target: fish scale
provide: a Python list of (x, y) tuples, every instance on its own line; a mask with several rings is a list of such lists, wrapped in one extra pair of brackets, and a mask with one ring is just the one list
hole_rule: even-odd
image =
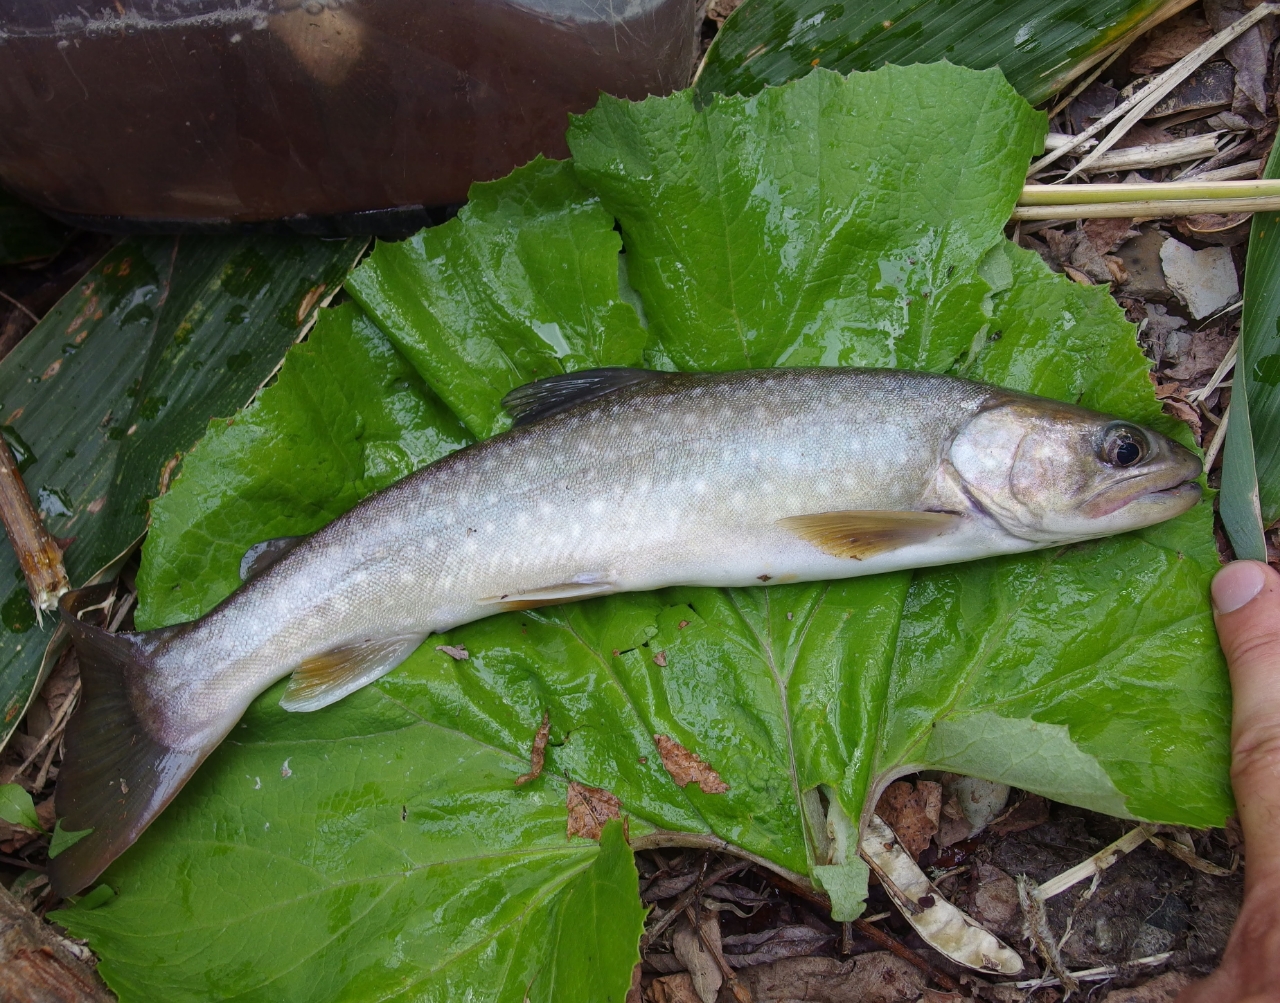
[(428, 636), (498, 612), (671, 585), (740, 586), (842, 578), (1032, 550), (1147, 526), (1185, 511), (1199, 499), (1199, 459), (1156, 432), (1073, 406), (950, 377), (894, 370), (798, 368), (702, 374), (610, 369), (555, 376), (514, 391), (505, 401), (517, 422), (510, 431), (446, 457), (371, 497), (308, 539), (267, 542), (246, 556), (246, 584), (200, 620), (146, 633), (110, 635), (77, 619), (101, 592), (85, 589), (64, 598), (64, 615), (80, 658), (85, 696), (69, 726), (56, 806), (65, 829), (93, 831), (53, 860), (54, 886), (65, 896), (86, 885), (148, 825), (262, 691), (292, 674), (281, 705), (298, 712), (321, 708), (390, 671)]

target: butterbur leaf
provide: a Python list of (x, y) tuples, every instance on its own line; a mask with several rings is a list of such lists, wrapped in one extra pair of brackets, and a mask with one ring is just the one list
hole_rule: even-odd
[[(753, 589), (672, 588), (489, 617), (428, 640), (395, 671), (324, 711), (287, 715), (269, 691), (152, 828), (104, 876), (120, 895), (96, 910), (66, 909), (58, 919), (100, 951), (104, 976), (126, 999), (201, 1000), (211, 986), (234, 1000), (442, 1000), (465, 989), (476, 1000), (622, 998), (641, 915), (619, 828), (640, 846), (730, 843), (792, 878), (826, 887), (841, 921), (858, 915), (866, 888), (857, 835), (881, 790), (898, 775), (944, 767), (1132, 817), (1204, 826), (1228, 814), (1226, 681), (1206, 594), (1216, 560), (1207, 505), (1164, 525), (1102, 541), (912, 573)], [(337, 330), (381, 330), (476, 431), (490, 431), (511, 380), (545, 364), (544, 300), (528, 297), (528, 272), (517, 253), (504, 271), (476, 265), (521, 240), (484, 230), (486, 218), (540, 235), (540, 269), (598, 277), (585, 295), (628, 318), (617, 346), (580, 351), (573, 364), (636, 363), (642, 347), (621, 290), (609, 216), (621, 220), (629, 275), (650, 324), (645, 356), (700, 370), (785, 364), (899, 365), (965, 375), (1100, 408), (1186, 436), (1160, 414), (1132, 328), (1104, 290), (1076, 286), (1004, 240), (1002, 228), (1044, 124), (998, 75), (936, 65), (850, 76), (819, 73), (751, 99), (721, 98), (699, 112), (686, 94), (629, 105), (609, 100), (572, 126), (575, 181), (544, 163), (482, 188), (483, 202), (453, 230), (367, 264), (353, 282), (369, 318), (344, 307), (239, 422), (198, 449), (158, 509), (143, 568), (175, 568), (208, 550), (207, 566), (189, 565), (196, 605), (140, 576), (149, 623), (170, 623), (206, 607), (234, 586), (242, 543), (308, 530), (357, 496), (296, 477), (291, 448), (329, 464), (336, 432), (375, 414), (398, 420), (374, 381), (358, 380), (301, 424), (287, 401), (335, 381), (322, 362)], [(224, 486), (246, 476), (266, 486), (276, 465), (294, 488), (239, 503)], [(521, 785), (536, 743), (545, 753), (541, 772)], [(240, 425), (261, 430), (220, 453)], [(440, 431), (456, 419), (433, 411), (425, 420)], [(209, 547), (210, 525), (234, 545)], [(577, 980), (588, 957), (595, 982)]]
[(500, 182), (473, 186), (471, 199), (455, 219), (396, 244), (381, 243), (347, 287), (372, 314), (389, 337), (472, 432), (484, 438), (510, 426), (510, 419), (498, 403), (507, 391), (536, 379), (578, 369), (638, 364), (647, 336), (634, 310), (620, 299), (618, 253), (622, 245), (597, 197), (579, 184), (569, 163), (537, 159)]

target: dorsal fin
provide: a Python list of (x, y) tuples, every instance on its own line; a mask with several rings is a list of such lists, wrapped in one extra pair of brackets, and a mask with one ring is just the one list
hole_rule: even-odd
[(656, 371), (619, 367), (610, 367), (559, 374), (524, 385), (509, 392), (502, 400), (502, 405), (513, 418), (515, 426), (526, 425), (621, 389), (666, 375)]
[(240, 575), (242, 582), (246, 582), (258, 576), (283, 558), (305, 540), (306, 536), (288, 536), (263, 541), (249, 547), (242, 558), (240, 566)]

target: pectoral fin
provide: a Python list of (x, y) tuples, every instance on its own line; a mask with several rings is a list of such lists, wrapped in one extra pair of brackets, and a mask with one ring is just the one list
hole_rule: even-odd
[(317, 710), (334, 702), (375, 680), (395, 668), (423, 641), (422, 634), (369, 640), (332, 649), (307, 659), (297, 665), (279, 705), (287, 711), (305, 712)]
[(483, 605), (491, 605), (505, 611), (530, 609), (542, 606), (558, 604), (611, 594), (617, 591), (617, 586), (611, 575), (588, 573), (575, 576), (573, 581), (557, 583), (534, 589), (488, 597), (478, 600)]
[(950, 531), (959, 523), (961, 516), (947, 513), (881, 510), (852, 510), (789, 517), (778, 520), (780, 525), (832, 556), (861, 560), (906, 546), (923, 542)]

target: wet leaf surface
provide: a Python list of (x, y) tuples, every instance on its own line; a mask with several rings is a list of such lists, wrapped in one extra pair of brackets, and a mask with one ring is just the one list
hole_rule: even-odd
[[(867, 890), (856, 856), (857, 822), (888, 781), (925, 766), (988, 778), (1114, 813), (1200, 825), (1218, 824), (1231, 808), (1226, 779), (1227, 693), (1205, 592), (1216, 561), (1207, 505), (1145, 532), (1030, 555), (838, 582), (736, 590), (678, 588), (490, 617), (429, 640), (400, 668), (363, 691), (315, 714), (286, 715), (269, 691), (154, 827), (104, 877), (120, 893), (101, 908), (64, 910), (59, 919), (92, 943), (127, 1002), (161, 986), (171, 999), (198, 999), (207, 984), (229, 999), (446, 999), (465, 982), (476, 999), (594, 999), (629, 985), (640, 921), (635, 872), (610, 863), (616, 822), (604, 825), (602, 846), (565, 833), (621, 813), (633, 839), (716, 837), (824, 885), (849, 913)], [(431, 429), (441, 450), (460, 426), (424, 389), (429, 386), (480, 434), (497, 427), (499, 397), (536, 362), (493, 367), (469, 352), (501, 337), (503, 360), (550, 358), (534, 323), (582, 316), (582, 294), (568, 282), (522, 300), (530, 275), (577, 271), (606, 313), (627, 315), (611, 219), (621, 220), (629, 276), (650, 324), (646, 345), (633, 314), (618, 344), (569, 339), (563, 368), (657, 360), (695, 369), (779, 364), (891, 364), (958, 373), (1120, 414), (1187, 439), (1186, 429), (1162, 415), (1130, 326), (1103, 289), (1072, 284), (1000, 236), (1044, 124), (998, 75), (935, 65), (842, 78), (826, 73), (697, 112), (689, 93), (629, 106), (608, 99), (571, 129), (574, 167), (538, 164), (480, 189), (475, 211), (420, 237), (402, 256), (377, 253), (351, 283), (369, 318), (348, 306), (332, 313), (255, 405), (192, 454), (182, 478), (159, 504), (143, 562), (146, 623), (177, 622), (234, 588), (242, 548), (268, 537), (307, 531), (374, 488), (364, 444), (343, 429), (375, 427), (386, 440)], [(548, 941), (573, 960), (598, 941), (597, 990), (547, 982)], [(678, 746), (724, 785), (677, 784), (656, 735)], [(485, 237), (487, 220), (528, 220), (539, 240)], [(390, 407), (385, 374), (407, 362), (423, 376)], [(550, 722), (542, 774), (517, 787), (544, 718)], [(246, 506), (224, 488), (241, 477), (260, 493)], [(502, 270), (475, 264), (514, 247)], [(467, 281), (467, 300), (434, 293)]]
[(823, 0), (745, 0), (716, 36), (696, 85), (700, 100), (707, 101), (713, 93), (752, 94), (799, 77), (819, 66), (843, 72), (872, 69), (888, 63), (924, 63), (942, 60), (981, 70), (997, 65), (1027, 99), (1036, 104), (1053, 94), (1069, 69), (1108, 46), (1161, 6), (1159, 0), (1105, 0), (1084, 5), (1071, 2), (1040, 3), (1024, 0), (1001, 4), (997, 10), (980, 0), (877, 0), (867, 3), (833, 4)]
[[(199, 439), (210, 417), (242, 407), (309, 323), (319, 300), (336, 290), (364, 246), (362, 240), (324, 242), (299, 238), (129, 238), (108, 253), (0, 363), (0, 422), (29, 448), (31, 458), (23, 477), (52, 534), (73, 540), (64, 555), (72, 586), (81, 586), (129, 550), (147, 528), (149, 502), (167, 486), (179, 457)], [(7, 546), (0, 554), (4, 630), (0, 628), (0, 745), (16, 724), (38, 678), (53, 621), (35, 624), (15, 556)]]

